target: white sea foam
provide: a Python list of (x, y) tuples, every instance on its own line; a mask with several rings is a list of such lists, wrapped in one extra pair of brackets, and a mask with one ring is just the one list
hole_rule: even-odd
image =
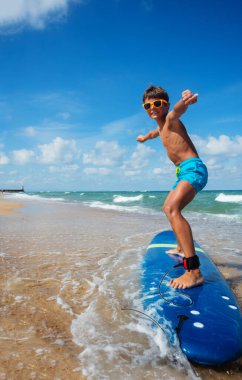
[(72, 315), (73, 315), (73, 312), (71, 307), (58, 295), (56, 298), (57, 304), (59, 305), (66, 311)]
[(145, 208), (137, 206), (123, 206), (111, 204), (109, 204), (99, 201), (95, 201), (91, 202), (84, 202), (83, 204), (93, 208), (98, 208), (108, 210), (112, 210), (122, 212), (135, 213), (151, 215), (157, 215), (158, 213), (157, 211), (147, 208)]
[(90, 380), (99, 378), (108, 380), (115, 379), (120, 380), (130, 378), (130, 372), (133, 379), (141, 379), (145, 373), (147, 377), (156, 380), (165, 380), (172, 377), (167, 377), (167, 372), (176, 360), (176, 368), (182, 371), (181, 378), (193, 379), (189, 364), (183, 355), (179, 353), (179, 349), (175, 351), (171, 348), (163, 331), (154, 327), (150, 320), (128, 310), (122, 310), (122, 305), (132, 305), (135, 309), (142, 310), (139, 279), (140, 271), (139, 261), (143, 258), (143, 248), (123, 250), (121, 255), (119, 249), (110, 256), (99, 261), (99, 270), (93, 274), (93, 284), (91, 288), (95, 287), (95, 293), (91, 294), (87, 308), (72, 322), (71, 330), (74, 342), (82, 347), (80, 358), (82, 365), (82, 374)]
[(139, 201), (144, 198), (142, 194), (139, 195), (130, 197), (118, 195), (114, 195), (113, 198), (113, 202), (116, 203), (126, 203)]
[(216, 201), (220, 202), (237, 203), (242, 203), (242, 195), (235, 194), (235, 195), (220, 193), (215, 199)]
[(241, 215), (239, 214), (223, 214), (221, 213), (217, 214), (205, 212), (204, 213), (200, 212), (190, 211), (188, 211), (184, 213), (186, 216), (191, 217), (198, 220), (211, 220), (222, 219), (230, 221), (232, 220), (235, 221), (241, 221)]
[(49, 201), (60, 202), (65, 201), (65, 199), (60, 197), (46, 197), (38, 195), (22, 193), (16, 193), (12, 194), (6, 194), (6, 198), (12, 198), (20, 200), (29, 201), (27, 200), (42, 201)]

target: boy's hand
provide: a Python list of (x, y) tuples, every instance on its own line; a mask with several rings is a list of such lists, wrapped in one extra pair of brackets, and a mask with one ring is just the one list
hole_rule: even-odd
[(186, 106), (192, 105), (193, 104), (197, 102), (198, 94), (193, 94), (190, 90), (186, 90), (182, 92), (182, 99), (184, 102)]
[(144, 135), (140, 135), (136, 138), (136, 142), (137, 141), (142, 143), (146, 141), (145, 138), (145, 136)]

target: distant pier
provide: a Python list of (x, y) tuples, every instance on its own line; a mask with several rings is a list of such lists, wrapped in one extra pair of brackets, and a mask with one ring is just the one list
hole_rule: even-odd
[(21, 189), (0, 189), (0, 193), (15, 193), (24, 192), (24, 188), (23, 185)]

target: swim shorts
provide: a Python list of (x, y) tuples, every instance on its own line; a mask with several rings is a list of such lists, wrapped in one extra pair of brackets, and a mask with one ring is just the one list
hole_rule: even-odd
[(172, 186), (173, 191), (177, 186), (180, 181), (184, 180), (188, 181), (195, 189), (197, 193), (198, 192), (202, 190), (206, 185), (208, 180), (208, 173), (207, 169), (205, 165), (200, 158), (189, 158), (178, 165), (176, 169), (177, 180), (173, 187)]

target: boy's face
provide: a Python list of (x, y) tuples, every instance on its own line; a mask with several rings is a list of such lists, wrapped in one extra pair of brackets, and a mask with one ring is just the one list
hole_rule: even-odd
[(155, 120), (162, 119), (165, 117), (169, 109), (169, 103), (161, 102), (161, 106), (157, 107), (152, 103), (162, 99), (152, 98), (147, 99), (146, 97), (144, 104), (149, 103), (150, 103), (150, 108), (147, 110), (146, 111), (149, 117), (150, 117)]

